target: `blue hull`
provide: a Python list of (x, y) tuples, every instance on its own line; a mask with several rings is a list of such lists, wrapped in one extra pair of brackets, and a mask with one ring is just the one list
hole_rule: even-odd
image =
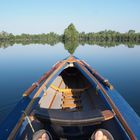
[[(74, 57), (67, 62), (67, 59), (63, 60), (62, 62), (64, 63), (55, 73), (49, 80), (47, 83), (46, 88), (48, 88), (52, 82), (64, 69), (69, 63), (73, 63), (76, 69), (77, 68), (91, 84), (93, 88), (95, 88), (102, 99), (105, 102), (106, 106), (116, 114), (112, 121), (104, 123), (101, 124), (100, 127), (104, 127), (105, 125), (109, 126), (110, 132), (111, 130), (111, 124), (114, 123), (115, 127), (120, 130), (120, 135), (122, 135), (123, 139), (128, 140), (132, 139), (139, 140), (140, 140), (140, 119), (133, 109), (131, 107), (118, 92), (114, 89), (110, 83), (105, 81), (103, 77), (96, 73), (94, 71), (91, 67), (87, 65), (82, 61)], [(12, 131), (21, 118), (23, 114), (22, 110), (26, 110), (30, 103), (31, 103), (34, 96), (38, 90), (45, 81), (35, 89), (29, 96), (25, 97), (22, 98), (15, 107), (14, 109), (0, 126), (0, 136), (1, 140), (6, 140), (9, 136)], [(87, 123), (87, 126), (86, 124), (78, 126), (72, 126), (74, 125), (67, 126), (55, 124), (50, 124), (53, 129), (54, 129), (56, 137), (62, 137), (62, 136), (66, 137), (66, 136), (70, 139), (84, 139), (89, 138), (92, 132), (91, 130), (96, 126), (91, 124), (91, 125)], [(26, 121), (23, 121), (21, 125), (16, 133), (15, 139), (20, 139), (20, 136), (27, 123)], [(40, 93), (40, 94), (34, 103), (33, 103), (28, 115), (38, 104), (39, 99), (43, 96), (43, 92)], [(64, 129), (65, 127), (65, 131), (61, 131)], [(77, 135), (73, 134), (77, 133)], [(121, 115), (118, 114), (120, 113)]]

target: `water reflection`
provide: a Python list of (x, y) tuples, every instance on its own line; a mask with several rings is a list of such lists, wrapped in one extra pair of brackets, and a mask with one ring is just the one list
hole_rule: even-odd
[(64, 47), (70, 54), (74, 54), (74, 53), (76, 49), (79, 45), (80, 44), (76, 41), (67, 41), (64, 43)]
[[(101, 47), (114, 47), (118, 46), (122, 44), (128, 47), (129, 48), (134, 48), (136, 45), (140, 45), (140, 43), (138, 42), (129, 42), (131, 41), (125, 42), (117, 42), (111, 41), (113, 42), (107, 41), (98, 41), (100, 42), (96, 41), (78, 41), (80, 42), (76, 41), (64, 41), (60, 43), (63, 43), (64, 44), (64, 48), (71, 54), (75, 54), (74, 53), (78, 46), (82, 45), (82, 46), (87, 44), (90, 45), (97, 45)], [(10, 46), (13, 46), (15, 44), (20, 44), (26, 46), (24, 45), (37, 44), (43, 44), (43, 45), (47, 44), (51, 46), (53, 46), (61, 42), (56, 41), (52, 40), (49, 41), (49, 42), (46, 40), (33, 40), (35, 41), (31, 40), (17, 40), (15, 41), (1, 41), (0, 44), (0, 48), (6, 48)]]

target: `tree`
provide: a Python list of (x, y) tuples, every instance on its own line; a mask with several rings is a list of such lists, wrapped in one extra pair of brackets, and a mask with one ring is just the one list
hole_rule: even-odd
[(130, 30), (129, 29), (128, 34), (135, 34), (135, 30)]
[(64, 34), (63, 39), (66, 41), (74, 41), (79, 40), (79, 34), (74, 25), (72, 24), (71, 24), (64, 30)]

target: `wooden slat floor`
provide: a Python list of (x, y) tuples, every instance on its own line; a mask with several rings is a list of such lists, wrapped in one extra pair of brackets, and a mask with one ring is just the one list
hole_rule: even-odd
[(40, 99), (39, 103), (41, 108), (57, 109), (74, 108), (77, 106), (77, 107), (81, 106), (80, 107), (79, 111), (83, 110), (92, 110), (97, 109), (104, 110), (106, 109), (105, 105), (98, 94), (97, 94), (96, 90), (92, 88), (86, 79), (80, 72), (73, 76), (69, 76), (64, 73), (66, 72), (62, 72), (53, 82), (52, 85), (55, 85), (56, 87), (63, 88), (70, 88), (72, 89), (77, 88), (75, 89), (85, 88), (88, 84), (89, 86), (89, 88), (84, 91), (80, 93), (73, 93), (72, 91), (71, 95), (67, 96), (67, 94), (61, 93), (50, 87), (44, 92), (44, 96)]

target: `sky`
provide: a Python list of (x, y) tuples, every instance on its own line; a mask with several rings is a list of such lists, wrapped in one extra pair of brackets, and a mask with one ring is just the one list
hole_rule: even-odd
[(86, 32), (97, 32), (103, 30), (109, 30), (109, 29), (121, 32), (126, 32), (130, 29), (136, 30), (136, 32), (140, 32), (140, 0), (0, 0), (0, 31), (4, 31), (15, 34), (28, 33), (33, 34), (54, 32), (62, 34), (64, 30), (70, 23), (74, 24), (79, 32), (85, 31)]

